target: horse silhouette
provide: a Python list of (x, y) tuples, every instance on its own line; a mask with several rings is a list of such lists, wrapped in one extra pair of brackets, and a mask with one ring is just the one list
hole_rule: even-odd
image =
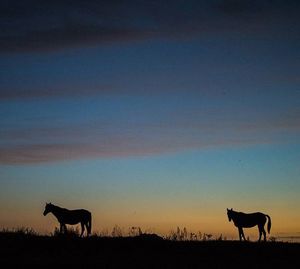
[(264, 241), (266, 241), (266, 232), (264, 228), (265, 224), (268, 218), (268, 222), (267, 227), (268, 233), (270, 233), (271, 225), (271, 220), (270, 216), (260, 212), (250, 213), (237, 212), (232, 209), (227, 209), (227, 214), (229, 223), (232, 219), (234, 224), (238, 229), (240, 242), (243, 238), (246, 242), (246, 239), (243, 231), (243, 227), (248, 228), (253, 227), (257, 225), (259, 230), (259, 237), (258, 241), (262, 240), (261, 239), (262, 233), (264, 236)]
[(74, 225), (80, 223), (81, 225), (81, 232), (80, 236), (81, 238), (86, 228), (87, 232), (87, 236), (91, 234), (91, 228), (92, 224), (91, 219), (92, 219), (91, 212), (88, 211), (84, 209), (68, 210), (70, 209), (62, 208), (60, 207), (50, 203), (46, 203), (45, 209), (43, 213), (44, 216), (51, 212), (57, 219), (60, 224), (60, 232), (62, 233), (67, 231), (66, 223), (67, 224)]

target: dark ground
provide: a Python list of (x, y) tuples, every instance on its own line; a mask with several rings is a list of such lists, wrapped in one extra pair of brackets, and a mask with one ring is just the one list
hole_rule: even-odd
[(10, 233), (0, 233), (0, 268), (30, 268), (34, 267), (39, 268), (152, 268), (271, 268), (300, 268), (300, 244), (294, 243), (269, 242), (263, 243), (228, 241), (170, 241), (157, 238), (145, 237), (106, 238), (102, 237), (79, 238), (58, 236), (54, 237), (47, 236), (21, 235)]

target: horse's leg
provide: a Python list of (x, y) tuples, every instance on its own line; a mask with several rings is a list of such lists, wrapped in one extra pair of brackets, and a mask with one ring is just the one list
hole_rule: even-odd
[(86, 221), (85, 226), (87, 233), (87, 238), (89, 236), (89, 232), (88, 221), (87, 223)]
[(247, 241), (247, 239), (246, 239), (242, 228), (241, 227), (242, 235), (243, 239), (244, 237), (244, 241)]
[(262, 232), (264, 236), (264, 241), (266, 241), (266, 232), (263, 225), (262, 230)]
[(82, 229), (80, 237), (82, 237), (82, 236), (84, 232), (84, 224), (85, 223), (81, 222), (81, 231)]
[(239, 238), (241, 242), (242, 241), (242, 237), (243, 231), (241, 227), (238, 227), (239, 234)]
[(261, 240), (262, 231), (262, 227), (260, 226), (258, 226), (259, 233), (259, 237), (258, 242), (262, 241)]

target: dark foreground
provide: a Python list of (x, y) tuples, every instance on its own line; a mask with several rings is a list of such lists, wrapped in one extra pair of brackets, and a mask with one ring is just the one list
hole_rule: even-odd
[(16, 235), (14, 234), (0, 234), (0, 262), (1, 268), (25, 268), (25, 266), (40, 268), (131, 268), (265, 268), (300, 268), (300, 244), (292, 243), (269, 242), (265, 243), (242, 243), (234, 241), (189, 241), (179, 242), (164, 240), (157, 238), (144, 238), (140, 237), (132, 238), (105, 238), (101, 237), (79, 238)]

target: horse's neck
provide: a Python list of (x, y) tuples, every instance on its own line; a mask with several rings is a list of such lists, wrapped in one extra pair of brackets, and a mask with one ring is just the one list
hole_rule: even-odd
[(234, 223), (238, 223), (240, 215), (241, 215), (240, 212), (235, 212), (234, 210), (233, 214), (234, 213), (232, 218)]
[(61, 216), (63, 211), (64, 211), (64, 209), (57, 206), (53, 207), (52, 211), (53, 215), (57, 216), (55, 217), (60, 217)]

